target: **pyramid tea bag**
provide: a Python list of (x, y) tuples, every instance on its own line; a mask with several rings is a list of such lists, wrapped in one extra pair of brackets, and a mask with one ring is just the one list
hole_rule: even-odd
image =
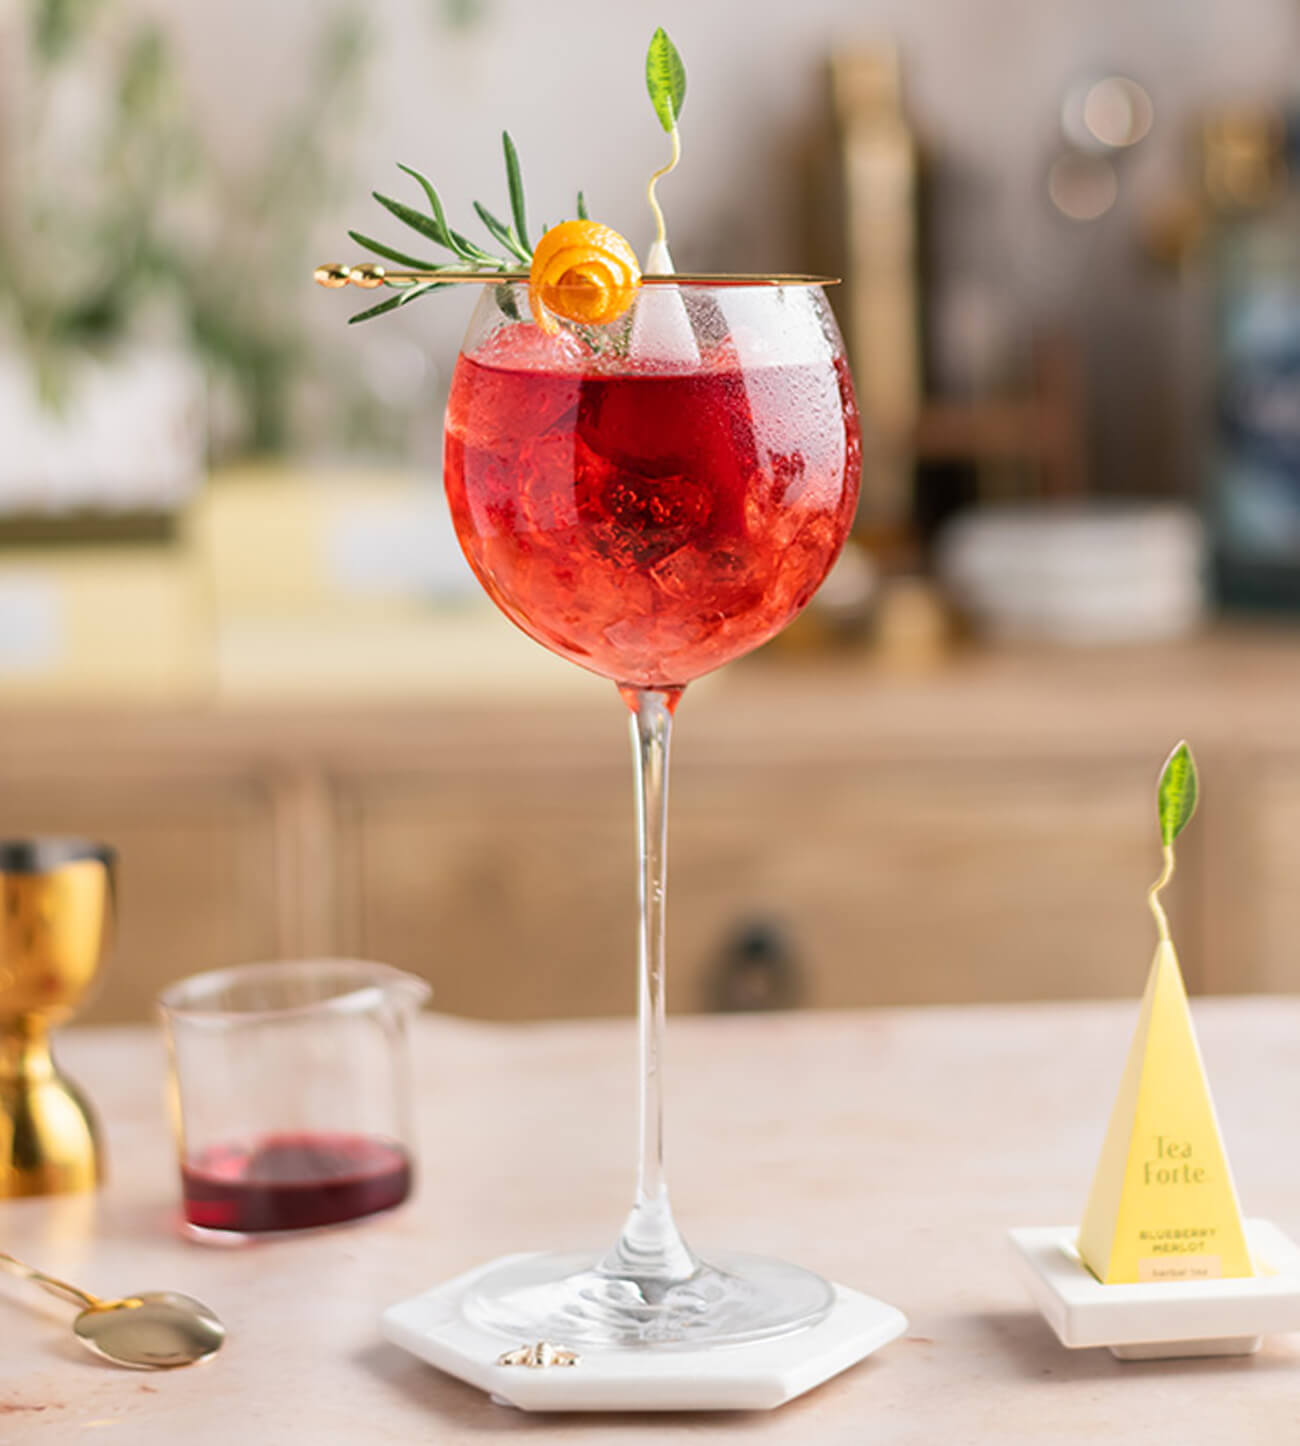
[(1148, 894), (1160, 935), (1147, 983), (1140, 1015), (1078, 1236), (1079, 1256), (1103, 1285), (1253, 1276), (1255, 1272), (1246, 1243), (1239, 1204), (1197, 1043), (1180, 968), (1159, 894), (1174, 873), (1174, 841), (1192, 816), (1197, 800), (1197, 770), (1188, 745), (1181, 742), (1164, 765), (1158, 791), (1158, 809), (1165, 863), (1161, 875)]

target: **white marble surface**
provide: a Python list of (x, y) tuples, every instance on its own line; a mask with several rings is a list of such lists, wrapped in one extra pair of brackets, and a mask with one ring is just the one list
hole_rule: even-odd
[[(314, 1446), (503, 1441), (523, 1433), (588, 1445), (747, 1439), (818, 1446), (960, 1443), (1286, 1443), (1300, 1433), (1300, 1336), (1271, 1337), (1254, 1357), (1122, 1364), (1102, 1350), (1064, 1351), (1031, 1304), (1006, 1260), (1007, 1226), (1078, 1218), (1137, 1009), (1126, 1004), (1008, 1006), (673, 1021), (669, 1053), (670, 1165), (679, 1213), (691, 1242), (779, 1253), (901, 1306), (911, 1321), (907, 1336), (815, 1392), (770, 1414), (671, 1417), (536, 1417), (504, 1409), (381, 1340), (375, 1323), (382, 1307), (506, 1250), (604, 1243), (628, 1201), (634, 1083), (627, 1022), (497, 1027), (429, 1017), (417, 1035), (424, 1177), (416, 1200), (391, 1216), (318, 1235), (225, 1250), (193, 1245), (178, 1237), (174, 1165), (163, 1114), (161, 1045), (149, 1030), (67, 1032), (61, 1056), (102, 1108), (112, 1154), (112, 1181), (99, 1199), (0, 1203), (3, 1247), (106, 1295), (161, 1285), (205, 1298), (229, 1323), (229, 1346), (210, 1366), (169, 1375), (126, 1374), (85, 1355), (66, 1328), (72, 1312), (19, 1281), (0, 1276), (0, 1443), (124, 1442), (124, 1446)], [(1198, 1001), (1193, 1005), (1244, 1207), (1300, 1239), (1300, 1000)]]

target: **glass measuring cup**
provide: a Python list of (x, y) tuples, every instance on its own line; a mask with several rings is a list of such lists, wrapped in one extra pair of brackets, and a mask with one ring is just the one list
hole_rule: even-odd
[(244, 965), (197, 975), (170, 986), (158, 999), (169, 1053), (171, 1105), (179, 1152), (184, 1216), (191, 1234), (255, 1235), (330, 1225), (395, 1207), (411, 1192), (414, 1172), (409, 1044), (410, 1020), (432, 993), (425, 981), (384, 965), (341, 958)]

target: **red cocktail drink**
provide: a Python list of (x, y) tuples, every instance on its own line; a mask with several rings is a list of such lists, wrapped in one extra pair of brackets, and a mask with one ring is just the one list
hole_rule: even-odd
[(861, 453), (857, 410), (838, 332), (819, 286), (797, 278), (666, 278), (646, 284), (605, 322), (562, 324), (532, 310), (532, 294), (515, 282), (485, 289), (457, 363), (447, 411), (444, 476), (452, 514), (465, 553), (488, 594), (511, 620), (547, 648), (617, 683), (632, 716), (639, 795), (640, 909), (638, 983), (641, 1078), (636, 1200), (618, 1239), (603, 1256), (546, 1254), (500, 1260), (466, 1293), (467, 1319), (509, 1339), (562, 1341), (569, 1347), (748, 1343), (814, 1325), (833, 1307), (834, 1291), (820, 1276), (783, 1262), (725, 1252), (696, 1257), (674, 1224), (664, 1172), (662, 1113), (666, 787), (672, 716), (683, 685), (772, 638), (809, 602), (848, 535), (857, 501)]
[(530, 325), (497, 331), (478, 353), (459, 358), (452, 385), (444, 442), (446, 490), (460, 541), (479, 580), (508, 617), (548, 648), (618, 683), (662, 689), (684, 684), (769, 640), (807, 604), (847, 537), (857, 499), (860, 449), (856, 409), (842, 357), (741, 367), (732, 348), (720, 346), (689, 365), (639, 364), (620, 356), (586, 356), (570, 334), (548, 339)]

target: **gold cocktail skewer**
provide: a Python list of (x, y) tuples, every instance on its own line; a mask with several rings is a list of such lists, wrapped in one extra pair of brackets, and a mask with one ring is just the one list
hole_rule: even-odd
[[(479, 270), (394, 270), (375, 263), (352, 264), (328, 263), (315, 267), (314, 278), (317, 284), (329, 288), (339, 288), (351, 285), (364, 289), (372, 289), (387, 285), (400, 285), (436, 282), (491, 284), (529, 281), (529, 272), (517, 269), (497, 271)], [(838, 284), (838, 278), (799, 274), (737, 274), (672, 273), (643, 275), (640, 280), (643, 285), (736, 287), (770, 285), (825, 286)]]

